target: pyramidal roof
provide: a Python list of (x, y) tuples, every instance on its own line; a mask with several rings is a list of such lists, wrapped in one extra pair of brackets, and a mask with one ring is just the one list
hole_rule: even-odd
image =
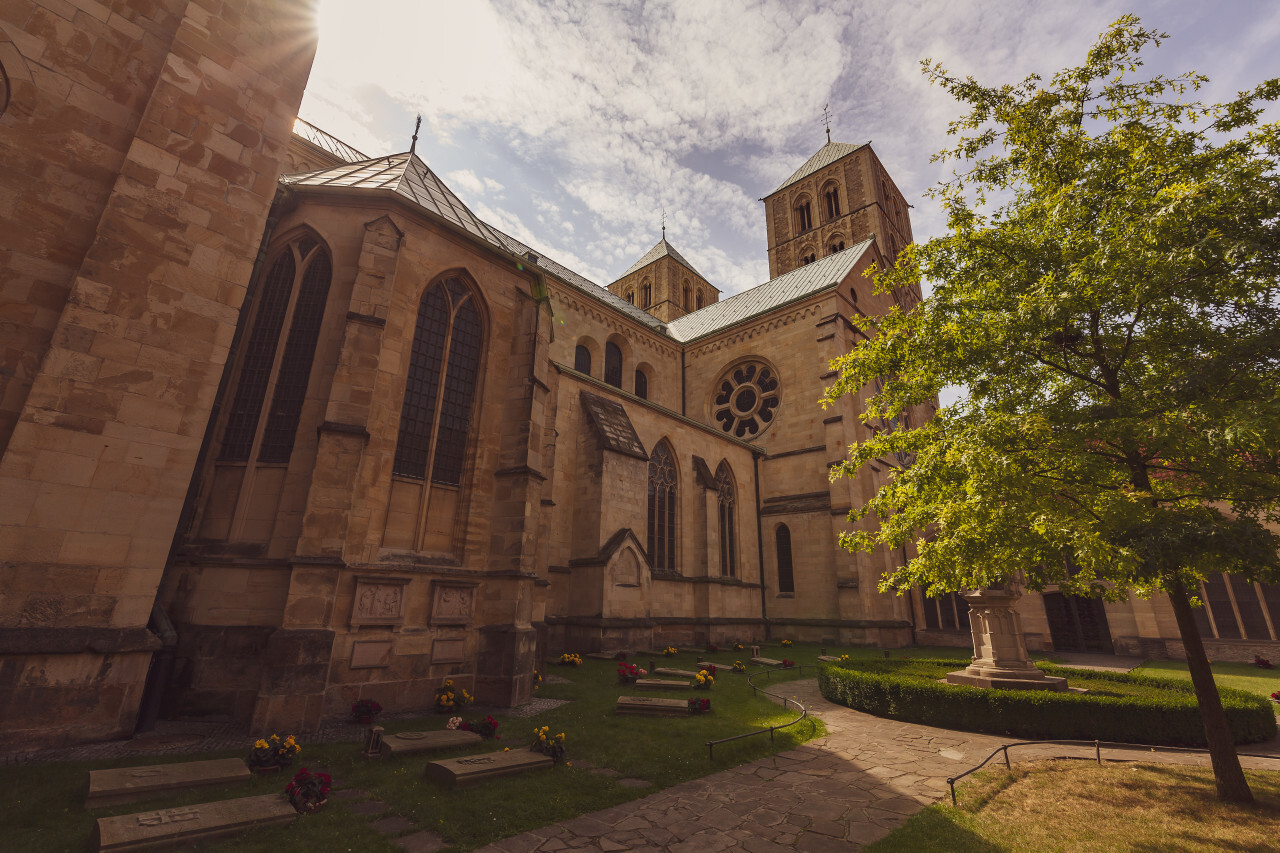
[(769, 195), (773, 195), (785, 188), (824, 167), (855, 151), (870, 144), (869, 142), (856, 145), (847, 143), (828, 141), (825, 145)]
[(667, 242), (664, 235), (659, 242), (622, 274), (619, 279), (623, 278), (665, 256), (669, 256), (705, 280), (704, 276), (693, 267), (671, 244)]
[(473, 214), (469, 209), (416, 154), (409, 152), (349, 163), (310, 172), (282, 176), (280, 180), (285, 185), (316, 187), (338, 187), (364, 189), (389, 189), (482, 239), (500, 246), (504, 243), (493, 229)]

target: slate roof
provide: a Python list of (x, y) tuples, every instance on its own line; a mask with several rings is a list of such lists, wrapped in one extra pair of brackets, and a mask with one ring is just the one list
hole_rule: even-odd
[(871, 143), (869, 142), (856, 145), (847, 143), (829, 141), (794, 173), (769, 195), (771, 196), (822, 168)]
[(719, 301), (667, 324), (667, 331), (675, 341), (686, 342), (720, 331), (725, 328), (827, 288), (841, 282), (857, 264), (874, 239), (869, 238), (852, 247), (798, 268), (760, 285)]
[(351, 146), (303, 119), (299, 117), (295, 119), (293, 132), (306, 141), (330, 153), (344, 161), (350, 163), (369, 159), (367, 155), (355, 149)]
[(625, 277), (665, 256), (669, 256), (705, 280), (704, 276), (693, 267), (663, 236), (658, 243), (622, 274), (618, 279)]

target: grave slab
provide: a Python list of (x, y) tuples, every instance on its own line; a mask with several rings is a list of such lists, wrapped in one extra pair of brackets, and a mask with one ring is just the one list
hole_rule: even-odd
[(836, 656), (826, 655), (821, 655), (816, 659), (823, 662), (837, 662), (841, 659)]
[(177, 790), (244, 781), (249, 779), (251, 774), (245, 762), (238, 758), (222, 759), (89, 771), (85, 808), (94, 808), (136, 801), (158, 796)]
[(403, 755), (480, 743), (483, 739), (476, 732), (453, 730), (438, 730), (440, 731), (408, 732), (382, 736), (381, 751), (384, 756)]
[(691, 679), (696, 677), (697, 672), (679, 669), (658, 667), (654, 670), (654, 674), (661, 675), (673, 676)]
[(551, 767), (554, 763), (551, 757), (528, 749), (520, 749), (480, 755), (441, 760), (427, 764), (425, 774), (427, 778), (453, 786), (461, 787), (494, 778), (517, 774), (528, 770)]
[(584, 653), (583, 657), (591, 659), (602, 660), (616, 660), (619, 654), (625, 654), (624, 650), (607, 650), (599, 652)]
[(764, 666), (781, 666), (783, 661), (762, 657), (752, 657), (750, 660), (751, 663)]
[(252, 827), (288, 823), (297, 818), (295, 810), (281, 793), (263, 795), (97, 819), (92, 838), (92, 849), (100, 853), (146, 849), (158, 846), (184, 847), (197, 840), (237, 833)]
[(615, 710), (617, 714), (651, 716), (689, 716), (687, 700), (666, 699), (653, 697), (622, 696), (617, 699)]
[(643, 689), (666, 690), (687, 690), (691, 688), (690, 682), (684, 681), (676, 681), (660, 679), (640, 679), (635, 682), (635, 686)]

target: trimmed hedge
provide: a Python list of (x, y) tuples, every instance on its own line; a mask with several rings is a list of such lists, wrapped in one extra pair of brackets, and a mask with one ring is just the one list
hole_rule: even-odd
[[(1194, 691), (1190, 686), (1151, 677), (1063, 668), (1044, 663), (1036, 665), (1048, 675), (1067, 677), (1073, 686), (1120, 690), (1142, 688), (1137, 695), (1110, 696), (1039, 691), (985, 689), (938, 682), (948, 672), (964, 667), (953, 660), (918, 659), (902, 661), (858, 661), (851, 664), (821, 664), (818, 681), (822, 694), (832, 702), (881, 717), (951, 729), (1007, 735), (1021, 739), (1096, 740), (1178, 746), (1206, 746), (1206, 742)], [(1236, 744), (1266, 741), (1275, 736), (1277, 727), (1271, 703), (1262, 697), (1229, 688), (1218, 689)]]

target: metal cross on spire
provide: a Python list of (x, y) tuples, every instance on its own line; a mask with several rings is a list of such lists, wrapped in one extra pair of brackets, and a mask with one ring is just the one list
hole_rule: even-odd
[(662, 207), (661, 222), (662, 237), (665, 241), (665, 206)]
[(829, 109), (829, 103), (824, 104), (823, 117), (824, 124), (826, 129), (827, 141), (829, 144), (831, 141), (830, 126), (830, 122), (833, 115)]
[(412, 137), (411, 146), (409, 150), (410, 155), (414, 154), (418, 137), (418, 132), (420, 128), (422, 119), (421, 114), (417, 114), (414, 133)]

